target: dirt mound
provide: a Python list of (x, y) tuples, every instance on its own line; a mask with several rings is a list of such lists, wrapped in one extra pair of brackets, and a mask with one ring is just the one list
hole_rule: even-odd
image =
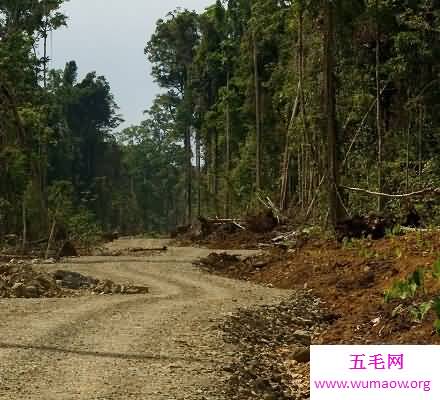
[(62, 289), (58, 286), (54, 277), (50, 274), (38, 272), (29, 265), (16, 265), (12, 264), (0, 266), (0, 297), (4, 298), (7, 297), (32, 298), (45, 297), (57, 297), (62, 295)]
[(278, 261), (286, 257), (286, 251), (283, 249), (277, 248), (273, 248), (265, 253), (244, 258), (226, 253), (212, 253), (196, 262), (193, 264), (209, 272), (217, 274), (226, 275), (233, 278), (246, 279), (276, 260)]
[(309, 346), (313, 340), (322, 330), (326, 326), (334, 320), (335, 316), (326, 312), (325, 305), (308, 291), (298, 291), (292, 298), (277, 305), (264, 306), (248, 309), (243, 309), (229, 318), (221, 327), (224, 332), (225, 340), (238, 346), (237, 361), (227, 369), (232, 373), (228, 383), (228, 399), (253, 399), (257, 398), (266, 399), (308, 399), (310, 395), (308, 378), (310, 354)]
[(48, 273), (39, 271), (30, 265), (20, 264), (8, 264), (6, 265), (0, 265), (0, 298), (23, 298), (64, 297), (75, 296), (83, 294), (125, 294), (129, 295), (138, 294), (145, 294), (149, 292), (149, 287), (129, 285), (123, 285), (117, 284), (109, 280), (100, 280), (71, 271), (58, 270), (52, 273)]
[(217, 271), (224, 271), (232, 267), (234, 267), (242, 261), (239, 256), (226, 253), (218, 253), (212, 252), (207, 257), (203, 258), (196, 262), (194, 264), (208, 270), (212, 272)]

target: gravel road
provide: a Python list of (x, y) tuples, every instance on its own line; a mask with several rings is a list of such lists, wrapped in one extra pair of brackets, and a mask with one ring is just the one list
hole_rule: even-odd
[[(222, 319), (240, 307), (276, 302), (288, 296), (290, 292), (267, 288), (203, 273), (191, 265), (193, 261), (210, 253), (207, 249), (170, 247), (167, 252), (146, 257), (82, 257), (61, 265), (40, 266), (45, 270), (66, 269), (121, 283), (150, 286), (150, 294), (129, 296), (116, 295), (53, 299), (0, 299), (0, 399), (10, 400), (117, 399), (183, 399), (226, 399), (220, 390), (229, 373), (222, 369), (232, 360), (235, 349), (232, 345), (224, 343), (217, 327)], [(127, 239), (114, 242), (110, 249), (134, 247), (155, 248), (168, 244), (165, 240)], [(250, 254), (241, 250), (233, 254)]]

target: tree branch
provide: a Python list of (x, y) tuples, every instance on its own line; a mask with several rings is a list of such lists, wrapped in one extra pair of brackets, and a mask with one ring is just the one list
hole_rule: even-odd
[(378, 192), (371, 191), (364, 189), (360, 188), (356, 188), (344, 186), (340, 186), (340, 188), (351, 191), (382, 197), (395, 198), (403, 198), (419, 196), (430, 194), (440, 195), (440, 188), (426, 188), (422, 190), (404, 194), (390, 194)]

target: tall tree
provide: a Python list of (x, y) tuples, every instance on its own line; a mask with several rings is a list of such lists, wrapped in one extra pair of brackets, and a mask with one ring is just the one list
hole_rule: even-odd
[(180, 99), (175, 121), (182, 133), (186, 157), (186, 180), (187, 222), (191, 222), (192, 218), (192, 142), (191, 138), (194, 108), (192, 92), (192, 65), (195, 47), (198, 40), (198, 17), (196, 13), (185, 10), (177, 10), (168, 14), (167, 19), (157, 21), (156, 30), (145, 48), (145, 52), (153, 66), (152, 73), (159, 85), (167, 89), (170, 96), (176, 96)]

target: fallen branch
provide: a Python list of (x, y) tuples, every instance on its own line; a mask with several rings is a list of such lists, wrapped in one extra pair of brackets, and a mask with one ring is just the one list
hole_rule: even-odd
[(19, 254), (21, 255), (13, 254), (0, 254), (0, 260), (6, 260), (6, 261), (14, 259), (17, 260), (30, 260), (36, 258), (36, 256), (34, 255), (27, 255)]
[(168, 249), (166, 246), (159, 248), (130, 248), (125, 251), (131, 252), (135, 252), (133, 253), (140, 252), (146, 252), (153, 251), (151, 252), (160, 251), (167, 251)]
[(218, 224), (235, 223), (240, 223), (243, 221), (239, 219), (228, 219), (214, 218), (212, 219), (206, 219), (206, 222), (213, 224)]
[(236, 222), (232, 222), (233, 225), (238, 227), (238, 228), (242, 230), (246, 230), (247, 229), (243, 227), (243, 226)]
[(340, 186), (340, 188), (351, 191), (372, 195), (381, 197), (396, 198), (405, 198), (410, 197), (421, 196), (429, 194), (433, 194), (440, 195), (440, 188), (427, 188), (417, 191), (409, 193), (403, 194), (391, 194), (371, 191), (364, 189), (360, 188), (356, 188), (344, 186)]
[(298, 232), (296, 231), (295, 231), (282, 235), (278, 236), (272, 239), (271, 242), (275, 243), (288, 240), (289, 239), (298, 235)]

